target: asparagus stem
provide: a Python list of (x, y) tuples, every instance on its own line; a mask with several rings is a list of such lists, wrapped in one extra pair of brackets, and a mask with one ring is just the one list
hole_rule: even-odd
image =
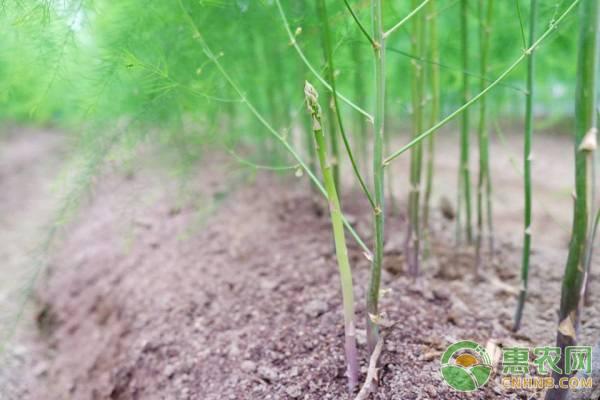
[[(413, 278), (417, 277), (419, 268), (420, 230), (419, 207), (420, 203), (422, 153), (422, 146), (418, 143), (411, 151), (410, 175), (409, 210), (409, 215), (407, 235), (405, 243), (405, 247), (406, 259), (409, 273)], [(423, 103), (424, 75), (422, 65), (413, 59), (411, 68), (412, 76), (411, 82), (413, 129), (413, 135), (416, 137), (423, 128)], [(423, 57), (424, 43), (424, 14), (420, 14), (413, 22), (412, 52), (419, 58)], [(418, 0), (412, 0), (413, 9), (418, 5)]]
[(327, 10), (325, 5), (324, 0), (316, 0), (317, 11), (321, 21), (320, 28), (321, 44), (325, 61), (325, 72), (324, 70), (325, 79), (331, 88), (331, 91), (327, 92), (325, 96), (325, 114), (328, 127), (332, 157), (331, 161), (332, 165), (332, 172), (337, 192), (341, 193), (339, 162), (340, 164), (337, 129), (335, 117), (335, 109), (334, 98), (335, 86), (334, 75), (331, 46), (330, 35), (328, 24)]
[[(392, 170), (388, 170), (386, 176), (386, 182), (387, 186), (386, 191), (389, 203), (387, 207), (389, 215), (395, 215), (397, 209), (397, 205), (394, 187), (394, 174)], [(384, 137), (384, 152), (390, 151), (391, 147), (391, 135), (387, 133)], [(390, 99), (389, 91), (387, 91), (385, 101), (385, 109), (388, 109), (389, 105)], [(385, 113), (385, 118), (384, 125), (389, 127), (390, 125), (389, 119), (390, 117), (389, 113)]]
[[(349, 141), (344, 128), (343, 120), (337, 94), (335, 73), (331, 43), (331, 35), (329, 26), (329, 22), (326, 4), (324, 0), (317, 0), (317, 8), (321, 19), (324, 50), (327, 64), (327, 78), (332, 88), (330, 106), (330, 114), (335, 114), (344, 145), (356, 177), (372, 208), (375, 206), (372, 196), (361, 174), (357, 164)], [(336, 188), (340, 193), (339, 168), (339, 153), (335, 131), (335, 122), (332, 115), (329, 115), (329, 121), (331, 136), (332, 151), (335, 162), (334, 167), (334, 178), (336, 182)]]
[[(457, 241), (460, 239), (460, 227), (461, 221), (458, 216), (462, 214), (461, 208), (464, 202), (464, 227), (468, 243), (472, 242), (471, 217), (471, 189), (469, 159), (469, 111), (467, 108), (462, 114), (461, 126), (460, 145), (459, 182), (458, 191), (457, 210), (461, 214), (457, 214)], [(462, 62), (463, 71), (469, 70), (469, 55), (468, 48), (469, 44), (468, 37), (468, 4), (467, 0), (461, 0), (460, 5), (461, 46)], [(463, 104), (468, 103), (470, 95), (469, 92), (469, 75), (463, 72), (462, 79), (463, 86), (462, 90)]]
[[(575, 194), (572, 233), (562, 286), (557, 337), (557, 346), (563, 351), (558, 367), (564, 371), (565, 361), (565, 347), (576, 345), (576, 339), (580, 313), (582, 285), (585, 279), (585, 255), (589, 216), (588, 196), (591, 184), (588, 163), (589, 155), (594, 152), (597, 119), (596, 114), (596, 91), (598, 60), (598, 29), (600, 18), (600, 7), (597, 0), (582, 0), (580, 8), (580, 21), (579, 54), (578, 58), (575, 113), (576, 118), (575, 137)], [(553, 387), (546, 395), (546, 400), (562, 400), (566, 398), (567, 390)], [(553, 373), (556, 382), (567, 375), (563, 373)]]
[(376, 46), (374, 41), (371, 36), (363, 25), (360, 21), (356, 14), (354, 12), (348, 1), (349, 0), (344, 0), (344, 3), (347, 9), (350, 13), (360, 30), (367, 39), (371, 45), (371, 46), (375, 47)]
[[(486, 98), (480, 100), (480, 109), (478, 133), (479, 159), (479, 172), (477, 192), (477, 225), (476, 256), (475, 273), (479, 274), (482, 262), (482, 244), (484, 233), (484, 197), (488, 194), (487, 190), (490, 179), (489, 156), (489, 139), (487, 127), (487, 115)], [(487, 12), (484, 18), (485, 0), (479, 0), (480, 31), (480, 73), (483, 77), (487, 74), (490, 36), (491, 32), (491, 26), (493, 15), (493, 0), (487, 0)], [(486, 89), (483, 81), (480, 81), (480, 90)], [(488, 198), (487, 206), (491, 208), (491, 200)], [(492, 212), (488, 209), (488, 216)], [(492, 234), (488, 231), (488, 235)]]
[[(439, 118), (440, 110), (440, 80), (439, 49), (436, 8), (436, 0), (429, 2), (429, 6), (428, 18), (430, 49), (432, 63), (430, 65), (430, 81), (432, 97), (430, 120), (430, 125), (434, 125)], [(428, 254), (428, 249), (430, 245), (429, 230), (429, 218), (431, 197), (433, 186), (435, 151), (435, 135), (428, 136), (427, 151), (426, 182), (424, 195), (423, 214), (423, 219), (422, 223), (423, 229), (423, 235), (425, 246), (424, 254)]]
[(382, 264), (383, 260), (384, 230), (384, 166), (382, 162), (383, 154), (385, 109), (385, 40), (383, 34), (382, 0), (371, 0), (373, 33), (372, 37), (376, 43), (374, 47), (375, 65), (375, 107), (374, 130), (373, 163), (374, 189), (375, 201), (374, 220), (375, 242), (374, 257), (371, 268), (367, 298), (367, 335), (369, 354), (372, 353), (378, 341), (379, 333), (378, 326), (370, 316), (378, 316), (378, 305)]
[[(524, 230), (521, 271), (521, 284), (513, 330), (517, 332), (520, 328), (523, 310), (527, 294), (531, 247), (532, 196), (531, 177), (531, 166), (532, 156), (531, 152), (533, 131), (533, 107), (534, 85), (534, 64), (535, 56), (533, 52), (527, 61), (527, 78), (526, 85), (527, 91), (526, 100), (525, 123), (524, 148), (524, 192), (525, 196), (524, 201)], [(533, 42), (535, 35), (535, 30), (537, 15), (537, 0), (530, 0), (530, 7), (529, 43)]]
[[(305, 137), (306, 153), (308, 157), (308, 166), (311, 171), (316, 171), (316, 159), (317, 155), (312, 141), (312, 131), (310, 122), (310, 118), (302, 118), (303, 132)], [(311, 190), (316, 193), (318, 189), (312, 180), (310, 183)]]
[(345, 349), (349, 390), (352, 391), (358, 383), (358, 357), (356, 342), (356, 335), (352, 275), (348, 256), (339, 198), (336, 190), (331, 159), (327, 153), (325, 136), (322, 125), (321, 109), (318, 103), (318, 92), (306, 81), (304, 90), (308, 108), (311, 115), (317, 153), (327, 194), (338, 265), (342, 289), (343, 307), (345, 334)]
[(589, 287), (591, 279), (591, 263), (593, 256), (594, 245), (600, 219), (600, 210), (596, 210), (595, 217), (592, 225), (590, 230), (590, 234), (588, 240), (586, 252), (586, 268), (585, 272), (586, 276), (583, 295), (584, 299), (584, 303), (587, 307), (591, 304)]

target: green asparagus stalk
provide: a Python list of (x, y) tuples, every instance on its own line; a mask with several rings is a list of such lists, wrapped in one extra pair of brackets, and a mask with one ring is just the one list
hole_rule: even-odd
[[(436, 0), (432, 0), (429, 4), (428, 16), (427, 20), (429, 29), (430, 57), (431, 58), (430, 69), (431, 102), (430, 117), (430, 125), (433, 126), (439, 118), (440, 110), (440, 60), (437, 21)], [(430, 204), (433, 187), (435, 152), (435, 135), (430, 135), (427, 141), (427, 153), (426, 180), (424, 196), (422, 228), (425, 247), (424, 254), (427, 255), (429, 244), (429, 222)]]
[[(322, 26), (322, 36), (327, 66), (327, 79), (331, 89), (330, 108), (333, 112), (337, 120), (337, 126), (341, 135), (347, 154), (356, 177), (363, 191), (373, 208), (374, 204), (373, 198), (364, 180), (356, 162), (350, 142), (346, 134), (337, 94), (332, 48), (331, 43), (328, 13), (325, 0), (317, 0), (317, 7)], [(340, 188), (339, 175), (339, 154), (337, 148), (337, 138), (335, 144), (332, 141), (332, 147), (334, 167), (334, 179), (336, 183), (336, 188), (339, 192)], [(336, 122), (331, 119), (334, 116), (330, 115), (329, 124), (332, 136), (336, 130)]]
[[(464, 204), (464, 226), (468, 243), (472, 242), (471, 217), (471, 201), (469, 155), (469, 110), (465, 109), (462, 114), (461, 126), (460, 145), (459, 182), (457, 198), (457, 242), (462, 235), (461, 218)], [(462, 78), (462, 82), (463, 86), (462, 91), (463, 103), (468, 104), (470, 95), (469, 84), (469, 66), (468, 15), (468, 0), (461, 0), (460, 5), (461, 48), (463, 73)]]
[[(485, 205), (491, 208), (491, 199), (488, 198), (486, 203), (484, 203), (484, 197), (489, 194), (487, 189), (490, 185), (489, 150), (489, 140), (487, 126), (487, 108), (486, 100), (484, 97), (480, 102), (480, 109), (478, 133), (479, 147), (479, 172), (477, 192), (477, 228), (476, 251), (476, 274), (480, 272), (482, 261), (482, 244), (484, 233), (484, 209)], [(485, 0), (479, 0), (479, 6), (480, 28), (480, 75), (484, 78), (487, 74), (490, 36), (493, 13), (493, 0), (487, 0), (487, 12), (484, 18)], [(482, 78), (480, 82), (480, 90), (485, 90), (485, 82)], [(492, 214), (488, 209), (488, 217)], [(487, 231), (488, 235), (492, 233)]]
[(325, 60), (325, 78), (331, 86), (332, 90), (325, 95), (326, 105), (326, 118), (328, 125), (328, 129), (330, 133), (329, 138), (332, 154), (332, 171), (337, 191), (340, 192), (341, 187), (340, 182), (340, 172), (339, 165), (340, 161), (336, 120), (336, 111), (333, 91), (335, 90), (334, 81), (334, 75), (333, 64), (331, 58), (332, 54), (329, 34), (327, 14), (325, 7), (324, 0), (316, 0), (316, 4), (319, 15), (320, 13), (321, 25), (320, 29), (321, 35), (321, 43)]
[(318, 101), (318, 94), (313, 86), (306, 82), (304, 90), (306, 101), (312, 120), (312, 125), (319, 162), (322, 172), (328, 200), (337, 259), (341, 282), (344, 314), (345, 338), (345, 348), (349, 389), (352, 391), (358, 382), (358, 364), (355, 327), (354, 298), (351, 268), (350, 267), (340, 204), (334, 181), (332, 164), (327, 152), (325, 136), (322, 125), (321, 110)]
[(383, 154), (385, 111), (385, 44), (383, 23), (382, 0), (371, 0), (374, 50), (375, 68), (375, 103), (373, 161), (374, 193), (375, 206), (374, 211), (374, 225), (375, 239), (374, 256), (371, 268), (367, 298), (367, 336), (369, 355), (373, 352), (379, 339), (379, 329), (375, 319), (379, 314), (378, 305), (382, 265), (383, 261), (384, 229), (384, 173)]
[[(420, 143), (411, 148), (410, 178), (409, 207), (409, 212), (408, 229), (405, 244), (405, 251), (407, 264), (409, 273), (413, 278), (417, 278), (419, 267), (420, 237), (421, 233), (419, 215), (421, 184), (422, 156), (422, 147)], [(412, 72), (411, 87), (413, 119), (412, 127), (414, 138), (423, 130), (423, 108), (424, 74), (422, 64), (412, 59)], [(419, 59), (423, 58), (424, 40), (425, 14), (421, 13), (413, 20), (412, 49), (413, 54)], [(416, 8), (420, 4), (420, 0), (412, 0), (412, 9)]]
[[(524, 191), (525, 195), (524, 204), (524, 235), (522, 255), (521, 276), (521, 285), (515, 318), (513, 330), (517, 332), (520, 328), (523, 310), (527, 294), (531, 246), (532, 199), (531, 176), (531, 166), (532, 156), (531, 152), (533, 129), (533, 107), (534, 85), (534, 57), (535, 53), (532, 53), (528, 59), (527, 66), (527, 81), (526, 86), (527, 90), (526, 99), (525, 129), (524, 142)], [(530, 5), (530, 18), (529, 43), (533, 42), (535, 35), (535, 30), (537, 15), (537, 0), (531, 0)]]
[[(557, 345), (563, 352), (558, 366), (564, 373), (553, 373), (555, 381), (566, 376), (564, 372), (566, 346), (575, 346), (580, 315), (581, 295), (585, 272), (585, 255), (589, 218), (589, 210), (588, 197), (591, 185), (588, 164), (589, 157), (596, 147), (597, 122), (596, 111), (597, 97), (596, 92), (598, 61), (598, 30), (600, 19), (600, 3), (596, 0), (582, 0), (580, 7), (580, 29), (575, 112), (576, 121), (575, 132), (575, 183), (573, 224), (568, 256), (562, 286), (557, 337)], [(562, 400), (566, 398), (567, 390), (560, 388), (554, 388), (547, 393), (546, 400)]]

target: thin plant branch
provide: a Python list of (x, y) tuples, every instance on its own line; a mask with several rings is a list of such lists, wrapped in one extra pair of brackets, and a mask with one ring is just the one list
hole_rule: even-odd
[(383, 38), (385, 39), (401, 27), (424, 7), (428, 4), (430, 0), (425, 0), (400, 21), (395, 25), (383, 34)]
[[(291, 30), (289, 23), (281, 5), (280, 0), (275, 0), (286, 31), (290, 40), (291, 45), (293, 46), (301, 59), (311, 72), (327, 90), (332, 91), (332, 87), (327, 82), (318, 72), (315, 68), (309, 61), (298, 44), (294, 35)], [(352, 108), (362, 114), (373, 124), (374, 119), (373, 116), (340, 93), (338, 93), (340, 99), (341, 99)]]
[(345, 5), (348, 10), (356, 23), (361, 31), (365, 36), (371, 45), (372, 47), (376, 47), (376, 43), (375, 42), (371, 36), (364, 27), (353, 10), (348, 1), (349, 0), (344, 0)]

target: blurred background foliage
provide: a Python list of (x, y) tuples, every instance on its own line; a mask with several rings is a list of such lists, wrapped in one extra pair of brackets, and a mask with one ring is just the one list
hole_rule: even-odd
[[(94, 144), (100, 136), (115, 135), (116, 131), (129, 133), (119, 136), (135, 142), (146, 138), (182, 148), (192, 158), (206, 143), (243, 144), (259, 150), (270, 150), (268, 134), (202, 51), (186, 16), (187, 11), (212, 49), (248, 98), (279, 132), (285, 135), (306, 123), (302, 89), (305, 78), (317, 83), (291, 45), (274, 0), (186, 0), (152, 1), (130, 0), (4, 0), (0, 12), (0, 118), (6, 123), (31, 124), (58, 127)], [(549, 124), (572, 117), (576, 59), (577, 18), (574, 12), (538, 50), (536, 70), (536, 116)], [(372, 109), (373, 66), (370, 47), (340, 0), (329, 0), (331, 24), (334, 29), (334, 54), (339, 91), (367, 110)], [(409, 27), (405, 27), (388, 40), (388, 111), (390, 136), (407, 129), (410, 118), (410, 63), (415, 61), (427, 66), (431, 60), (415, 60), (410, 53)], [(460, 106), (461, 64), (459, 46), (459, 9), (457, 0), (438, 1), (438, 11), (441, 53), (442, 105), (443, 115)], [(523, 44), (518, 8), (525, 26), (528, 18), (528, 0), (496, 1), (489, 76), (484, 79), (494, 79), (522, 52)], [(322, 72), (324, 61), (314, 0), (282, 0), (282, 4), (298, 42), (312, 64)], [(488, 96), (492, 119), (507, 118), (516, 120), (522, 116), (524, 96), (524, 65)], [(470, 5), (472, 95), (479, 91), (479, 1), (472, 0)], [(547, 29), (552, 20), (571, 3), (564, 0), (544, 0), (540, 6), (539, 33)], [(391, 26), (410, 11), (407, 1), (386, 1), (385, 26)], [(364, 25), (370, 27), (370, 9), (368, 0), (350, 2)], [(343, 112), (348, 115), (355, 112), (344, 106)]]

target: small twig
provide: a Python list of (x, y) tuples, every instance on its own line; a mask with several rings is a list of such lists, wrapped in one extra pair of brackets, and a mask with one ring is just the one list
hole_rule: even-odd
[(382, 333), (371, 355), (368, 369), (366, 378), (364, 383), (359, 392), (355, 398), (355, 400), (365, 400), (370, 393), (372, 386), (372, 382), (377, 379), (377, 365), (380, 354), (381, 354), (384, 342), (385, 335), (386, 334)]

